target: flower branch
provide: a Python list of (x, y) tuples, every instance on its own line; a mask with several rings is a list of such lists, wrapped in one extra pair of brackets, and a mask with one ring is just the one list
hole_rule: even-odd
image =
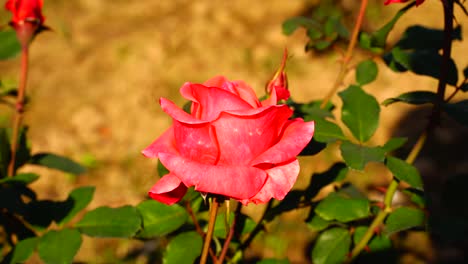
[(352, 57), (355, 46), (356, 46), (359, 33), (364, 17), (368, 2), (368, 0), (362, 0), (360, 8), (356, 22), (354, 26), (350, 41), (345, 55), (342, 61), (338, 75), (332, 87), (321, 103), (320, 108), (324, 109), (332, 97), (337, 91), (341, 85), (348, 71), (348, 67)]
[[(428, 124), (408, 155), (405, 161), (409, 164), (413, 164), (423, 147), (426, 141), (428, 135), (435, 127), (439, 122), (440, 115), (442, 110), (442, 106), (445, 102), (444, 98), (445, 94), (445, 90), (447, 83), (448, 72), (452, 42), (453, 20), (453, 0), (445, 0), (442, 1), (444, 13), (444, 33), (443, 56), (437, 90), (437, 95), (438, 99), (434, 105), (432, 115), (430, 116)], [(388, 188), (384, 198), (384, 209), (379, 212), (362, 238), (355, 246), (350, 255), (349, 261), (350, 261), (359, 255), (361, 251), (365, 248), (373, 236), (376, 229), (383, 223), (385, 219), (392, 211), (392, 200), (400, 182), (394, 178)]]

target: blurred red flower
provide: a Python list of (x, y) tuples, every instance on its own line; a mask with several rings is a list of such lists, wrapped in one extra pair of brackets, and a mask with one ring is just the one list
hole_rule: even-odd
[(47, 27), (43, 25), (45, 18), (42, 14), (43, 0), (8, 0), (5, 5), (6, 9), (12, 12), (13, 16), (11, 22), (10, 20), (10, 25), (15, 29), (17, 37), (23, 47), (27, 47), (34, 36), (43, 30), (47, 29)]
[(168, 100), (161, 98), (160, 103), (164, 111), (172, 117), (173, 125), (142, 152), (146, 157), (157, 157), (170, 172), (159, 180), (148, 193), (152, 198), (166, 204), (176, 203), (183, 197), (189, 187), (194, 186), (196, 191), (221, 195), (244, 203), (265, 203), (272, 198), (283, 199), (296, 181), (299, 171), (299, 164), (296, 157), (312, 138), (314, 131), (314, 122), (305, 122), (299, 118), (288, 120), (294, 112), (286, 105), (277, 105), (277, 98), (273, 92), (266, 101), (259, 101), (253, 89), (242, 81), (229, 81), (224, 77), (220, 76), (211, 79), (203, 84), (186, 83), (181, 87), (180, 93), (192, 102), (190, 115)]
[(11, 23), (14, 27), (24, 24), (26, 22), (35, 23), (33, 24), (42, 25), (44, 22), (45, 18), (42, 14), (43, 0), (8, 0), (5, 5), (6, 9), (12, 12), (13, 16)]
[[(408, 0), (386, 0), (386, 2), (384, 4), (386, 5), (394, 3), (404, 3), (410, 1)], [(418, 6), (424, 2), (426, 0), (416, 0), (416, 5)]]

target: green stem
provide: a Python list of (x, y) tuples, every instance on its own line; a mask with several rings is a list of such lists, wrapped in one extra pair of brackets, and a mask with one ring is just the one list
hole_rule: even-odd
[(368, 2), (368, 0), (362, 0), (359, 13), (354, 27), (348, 48), (341, 64), (339, 73), (332, 87), (328, 93), (325, 97), (320, 106), (321, 109), (325, 108), (328, 103), (332, 97), (337, 91), (342, 83), (348, 71), (348, 65), (351, 60), (355, 46), (356, 46), (359, 33), (364, 17)]
[(26, 84), (27, 80), (28, 68), (28, 57), (29, 46), (23, 44), (21, 54), (21, 67), (17, 98), (16, 107), (16, 111), (14, 112), (13, 123), (12, 135), (11, 146), (11, 158), (9, 163), (7, 172), (9, 177), (12, 177), (15, 173), (15, 164), (19, 132), (21, 127), (24, 112), (25, 96)]
[(208, 229), (204, 242), (203, 250), (201, 255), (200, 264), (205, 264), (207, 260), (207, 258), (209, 251), (212, 237), (214, 229), (216, 219), (219, 206), (219, 202), (217, 196), (213, 197), (212, 203), (210, 205), (210, 216), (208, 224)]

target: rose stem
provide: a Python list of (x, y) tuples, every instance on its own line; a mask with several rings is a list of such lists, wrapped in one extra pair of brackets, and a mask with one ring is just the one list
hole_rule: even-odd
[[(186, 207), (187, 211), (190, 216), (195, 227), (197, 233), (203, 238), (205, 237), (205, 233), (203, 232), (195, 215), (189, 201), (186, 201)], [(215, 255), (211, 248), (210, 247), (209, 253), (212, 259), (213, 263), (216, 263), (217, 260)]]
[(222, 249), (221, 253), (217, 262), (218, 264), (222, 264), (227, 253), (227, 251), (229, 247), (229, 245), (233, 237), (235, 230), (236, 223), (241, 214), (240, 213), (241, 209), (241, 205), (239, 204), (238, 204), (235, 212), (235, 216), (231, 225), (225, 241)]
[(210, 206), (210, 216), (208, 225), (208, 229), (207, 233), (205, 237), (203, 249), (201, 257), (200, 264), (205, 264), (207, 260), (207, 256), (209, 251), (211, 240), (213, 233), (214, 228), (217, 215), (217, 212), (219, 207), (219, 203), (218, 199), (215, 195)]
[(204, 236), (204, 232), (202, 230), (194, 213), (190, 203), (189, 201), (186, 201), (186, 207), (187, 211), (191, 218), (197, 232), (198, 233), (203, 236)]
[(14, 114), (13, 119), (13, 126), (11, 146), (11, 158), (8, 167), (8, 176), (11, 177), (15, 174), (15, 162), (17, 149), (17, 145), (18, 137), (24, 113), (25, 93), (27, 79), (28, 67), (28, 57), (29, 45), (22, 45), (21, 56), (21, 63), (19, 85), (17, 95), (17, 100)]
[(324, 109), (329, 101), (330, 101), (331, 97), (335, 94), (342, 83), (348, 71), (348, 65), (351, 60), (355, 46), (356, 46), (357, 40), (359, 33), (363, 20), (367, 6), (369, 0), (362, 0), (359, 13), (351, 36), (350, 43), (348, 47), (345, 55), (342, 61), (338, 75), (332, 87), (327, 94), (322, 102), (320, 106), (321, 109)]
[[(442, 1), (444, 13), (444, 34), (443, 57), (441, 67), (441, 72), (437, 90), (438, 100), (433, 107), (433, 111), (428, 124), (423, 132), (418, 139), (416, 143), (413, 147), (406, 160), (407, 163), (412, 164), (417, 157), (425, 143), (429, 132), (438, 124), (442, 107), (444, 100), (446, 83), (447, 83), (448, 68), (450, 57), (452, 41), (453, 19), (453, 0), (445, 0)], [(385, 209), (380, 211), (375, 218), (361, 240), (356, 245), (352, 251), (348, 261), (350, 261), (360, 254), (360, 253), (365, 247), (373, 236), (376, 228), (382, 224), (386, 217), (392, 210), (391, 203), (398, 186), (398, 181), (393, 179), (388, 188), (384, 199)]]

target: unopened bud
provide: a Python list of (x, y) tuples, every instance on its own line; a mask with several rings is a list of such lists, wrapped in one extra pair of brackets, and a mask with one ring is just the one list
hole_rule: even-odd
[(286, 48), (284, 52), (282, 61), (280, 66), (268, 83), (266, 85), (265, 90), (266, 88), (266, 93), (271, 96), (274, 92), (277, 98), (277, 101), (282, 100), (286, 100), (290, 97), (290, 93), (288, 89), (288, 84), (287, 75), (285, 71), (285, 68), (288, 54)]

